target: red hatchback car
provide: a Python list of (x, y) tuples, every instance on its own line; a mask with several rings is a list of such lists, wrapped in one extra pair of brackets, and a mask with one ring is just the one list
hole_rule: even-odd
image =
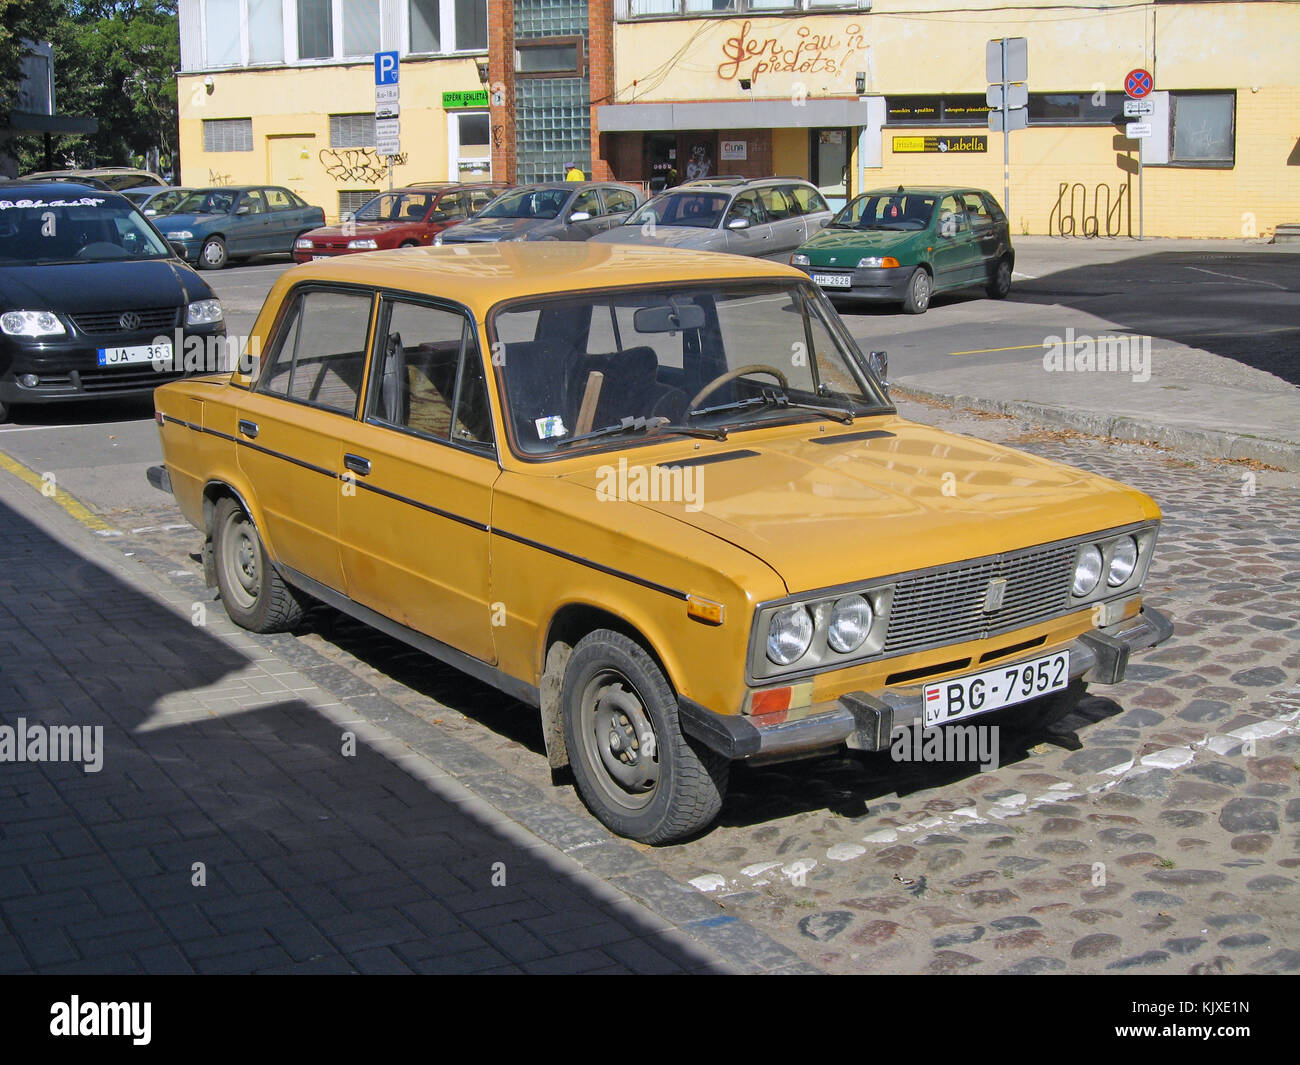
[(297, 238), (293, 251), (293, 259), (299, 263), (321, 258), (374, 250), (431, 245), (437, 233), (470, 217), (510, 186), (505, 184), (480, 183), (468, 184), (435, 184), (413, 185), (381, 193), (362, 206), (349, 221), (308, 231)]

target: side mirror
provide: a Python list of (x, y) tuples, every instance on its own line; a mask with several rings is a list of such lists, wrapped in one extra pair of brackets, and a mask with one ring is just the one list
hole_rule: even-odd
[(749, 228), (751, 223), (746, 217), (736, 217), (729, 220), (726, 225), (729, 230), (739, 230)]
[(592, 217), (590, 213), (585, 211), (577, 211), (569, 216), (569, 222), (580, 222), (588, 220)]
[(251, 209), (248, 205), (240, 205), (235, 211), (235, 215), (245, 215), (249, 213)]
[(432, 223), (442, 223), (448, 221), (449, 217), (446, 211), (439, 210), (435, 210), (427, 217), (427, 222)]
[(872, 370), (884, 386), (887, 391), (890, 387), (888, 379), (888, 355), (886, 351), (869, 351), (868, 362)]
[(170, 248), (177, 257), (184, 259), (186, 250), (184, 245), (182, 243), (175, 241), (168, 241)]

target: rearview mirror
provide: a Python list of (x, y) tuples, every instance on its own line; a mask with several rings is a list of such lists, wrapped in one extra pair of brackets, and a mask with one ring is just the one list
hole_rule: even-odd
[(702, 328), (705, 324), (705, 316), (703, 308), (693, 303), (680, 304), (673, 302), (669, 304), (650, 306), (637, 309), (634, 313), (633, 319), (634, 329), (640, 333), (665, 333)]

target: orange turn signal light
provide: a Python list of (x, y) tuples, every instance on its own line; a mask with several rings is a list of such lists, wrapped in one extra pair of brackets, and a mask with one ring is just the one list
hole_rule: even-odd
[(724, 605), (719, 603), (693, 595), (687, 595), (687, 615), (696, 620), (713, 625), (722, 625), (724, 617)]
[(893, 257), (885, 257), (882, 261), (882, 268), (898, 268), (900, 265), (899, 261)]
[(790, 706), (792, 690), (790, 687), (773, 689), (754, 692), (751, 699), (750, 713), (755, 716), (780, 712), (788, 710)]

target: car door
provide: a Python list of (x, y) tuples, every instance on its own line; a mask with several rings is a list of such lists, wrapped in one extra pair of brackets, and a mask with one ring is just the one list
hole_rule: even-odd
[(264, 537), (279, 564), (337, 591), (343, 590), (344, 583), (338, 544), (338, 524), (345, 442), (353, 426), (361, 390), (373, 299), (370, 289), (306, 284), (292, 291), (274, 328), (257, 382), (239, 404), (236, 431), (240, 467), (252, 487)]
[(819, 191), (810, 185), (797, 184), (783, 188), (795, 202), (803, 218), (805, 231), (804, 240), (810, 239), (822, 230), (835, 215)]
[(272, 219), (270, 245), (267, 250), (273, 252), (291, 253), (297, 236), (304, 227), (299, 225), (299, 210), (286, 190), (276, 187), (268, 187), (264, 191)]
[(764, 186), (757, 191), (772, 230), (772, 252), (791, 252), (805, 240), (805, 226), (802, 215), (794, 201), (780, 186)]
[(991, 278), (1000, 255), (1002, 243), (1000, 229), (979, 193), (971, 191), (961, 194), (961, 200), (971, 227), (971, 237), (974, 254), (971, 265), (971, 281), (981, 283)]
[(949, 194), (941, 198), (933, 219), (933, 263), (935, 270), (935, 291), (957, 288), (970, 283), (977, 255), (972, 239), (970, 224), (958, 194)]
[[(723, 220), (726, 251), (737, 254), (759, 256), (770, 254), (773, 250), (772, 228), (767, 219), (757, 191), (751, 189), (740, 193), (733, 199)], [(734, 222), (743, 219), (747, 224), (741, 227), (732, 228)]]
[(610, 229), (622, 224), (633, 210), (637, 207), (637, 199), (631, 190), (614, 186), (606, 186), (601, 189), (605, 212), (602, 216), (602, 231)]
[(339, 523), (342, 562), (348, 597), (408, 627), (483, 661), (495, 661), (488, 593), (488, 540), (493, 486), (500, 471), (495, 455), (483, 365), (472, 320), (462, 309), (412, 297), (385, 295), (381, 301), (364, 417), (355, 426), (344, 459), (354, 483), (341, 495)]
[(264, 194), (259, 190), (248, 190), (241, 193), (235, 204), (227, 241), (228, 251), (231, 257), (258, 254), (274, 250), (274, 238), (272, 232), (273, 221), (269, 212)]
[[(578, 192), (562, 213), (562, 218), (565, 219), (563, 239), (570, 240), (585, 240), (606, 227), (603, 215), (603, 208), (597, 188), (593, 187)], [(589, 216), (585, 219), (571, 222), (572, 216), (579, 213), (584, 213)]]

